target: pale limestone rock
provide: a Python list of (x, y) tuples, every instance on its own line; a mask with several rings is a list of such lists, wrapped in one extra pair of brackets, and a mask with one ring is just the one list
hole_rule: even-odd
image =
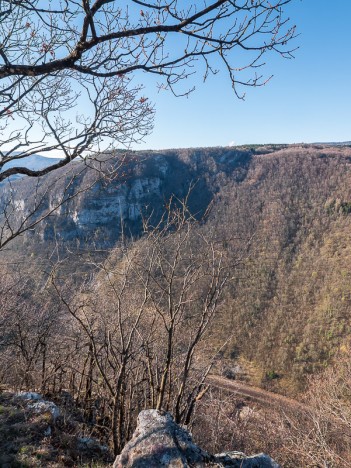
[(39, 401), (36, 401), (35, 403), (28, 405), (28, 409), (29, 409), (38, 414), (50, 413), (54, 422), (55, 421), (60, 415), (60, 411), (58, 407), (52, 402), (43, 400)]
[(263, 454), (247, 457), (239, 452), (227, 452), (216, 455), (211, 455), (193, 443), (191, 436), (186, 430), (175, 423), (170, 413), (154, 410), (146, 410), (139, 413), (137, 429), (114, 463), (113, 468), (156, 468), (160, 467), (181, 468), (229, 467), (246, 468), (280, 468), (269, 456)]
[(42, 395), (36, 392), (19, 392), (14, 396), (17, 398), (27, 400), (40, 400), (42, 399)]

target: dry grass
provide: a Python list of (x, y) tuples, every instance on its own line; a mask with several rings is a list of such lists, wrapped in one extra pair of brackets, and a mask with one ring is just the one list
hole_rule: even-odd
[(36, 414), (28, 408), (28, 402), (15, 398), (14, 393), (2, 392), (0, 396), (0, 466), (4, 468), (29, 467), (47, 467), (52, 468), (80, 466), (99, 467), (110, 466), (111, 459), (109, 454), (100, 450), (98, 443), (88, 449), (79, 446), (79, 435), (82, 429), (68, 414), (63, 414), (54, 422), (50, 413), (46, 412), (40, 414)]

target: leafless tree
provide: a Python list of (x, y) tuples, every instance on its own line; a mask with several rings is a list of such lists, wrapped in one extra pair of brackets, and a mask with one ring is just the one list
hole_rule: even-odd
[(18, 268), (12, 271), (9, 267), (6, 271), (2, 264), (0, 314), (0, 382), (11, 386), (11, 388), (24, 389), (37, 388), (44, 392), (47, 380), (51, 378), (52, 366), (52, 358), (56, 350), (52, 347), (57, 328), (62, 328), (62, 324), (58, 326), (60, 322), (59, 307), (51, 302), (49, 296), (45, 294), (39, 294), (30, 296), (29, 291), (33, 290), (32, 280), (23, 276)]
[[(295, 35), (295, 29), (284, 16), (283, 8), (292, 0), (200, 0), (155, 0), (151, 1), (131, 0), (122, 3), (115, 0), (67, 0), (55, 1), (33, 0), (0, 0), (0, 170), (0, 181), (14, 174), (25, 174), (32, 177), (42, 175), (65, 165), (74, 159), (92, 152), (115, 148), (117, 144), (128, 144), (141, 138), (151, 131), (153, 108), (137, 84), (133, 84), (132, 77), (139, 72), (146, 72), (160, 80), (159, 87), (171, 89), (175, 94), (187, 94), (192, 88), (191, 84), (185, 88), (176, 86), (198, 70), (203, 72), (204, 78), (222, 68), (228, 71), (233, 88), (238, 97), (243, 97), (238, 86), (261, 86), (267, 81), (258, 70), (264, 63), (266, 55), (272, 51), (290, 58), (293, 52), (288, 43)], [(42, 170), (31, 170), (21, 166), (22, 158), (39, 152), (48, 155), (62, 156), (61, 160)]]
[(54, 273), (53, 283), (61, 301), (81, 332), (80, 363), (72, 364), (75, 374), (81, 376), (79, 385), (72, 392), (85, 402), (88, 416), (97, 411), (95, 401), (99, 400), (99, 416), (111, 437), (115, 453), (120, 451), (134, 428), (135, 419), (140, 409), (151, 408), (165, 409), (173, 412), (177, 422), (189, 424), (195, 405), (207, 390), (205, 380), (218, 349), (206, 349), (206, 334), (215, 317), (221, 295), (230, 275), (230, 270), (222, 251), (222, 245), (209, 236), (205, 236), (195, 220), (190, 216), (183, 203), (177, 208), (171, 208), (156, 227), (148, 228), (144, 238), (133, 244), (123, 246), (112, 252), (108, 259), (97, 266), (97, 273), (92, 282), (88, 281), (76, 297), (72, 297), (71, 287), (60, 280), (59, 269)]
[(351, 465), (351, 430), (351, 418), (350, 403), (351, 389), (350, 346), (342, 345), (339, 353), (336, 362), (319, 375), (312, 376), (309, 380), (309, 387), (305, 397), (310, 409), (303, 417), (294, 415), (285, 415), (282, 419), (284, 430), (284, 449), (286, 453), (298, 457), (304, 466), (313, 467), (335, 467), (345, 468)]

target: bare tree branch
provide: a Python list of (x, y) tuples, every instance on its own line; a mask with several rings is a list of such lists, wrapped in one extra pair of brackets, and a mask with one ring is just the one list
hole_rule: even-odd
[(148, 134), (152, 128), (153, 108), (139, 86), (133, 84), (131, 78), (138, 73), (149, 73), (160, 77), (162, 88), (168, 88), (177, 95), (188, 94), (194, 86), (188, 83), (182, 89), (181, 84), (204, 64), (204, 78), (222, 68), (227, 71), (235, 93), (242, 99), (241, 86), (261, 86), (268, 80), (255, 69), (263, 66), (266, 55), (272, 52), (291, 58), (293, 50), (288, 44), (295, 36), (295, 29), (284, 16), (283, 8), (292, 0), (236, 0), (203, 1), (163, 0), (148, 1), (130, 0), (122, 4), (114, 0), (63, 0), (59, 4), (40, 0), (1, 0), (0, 8), (0, 169), (7, 163), (39, 152), (49, 155), (62, 156), (62, 160), (41, 171), (31, 171), (20, 165), (1, 171), (0, 181), (16, 174), (38, 177), (61, 167), (78, 157), (84, 157), (91, 151), (111, 150), (120, 145), (128, 146)]

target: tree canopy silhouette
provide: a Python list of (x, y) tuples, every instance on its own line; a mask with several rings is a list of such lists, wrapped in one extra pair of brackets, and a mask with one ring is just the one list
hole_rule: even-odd
[[(181, 84), (195, 72), (203, 73), (204, 78), (222, 68), (228, 72), (235, 93), (242, 98), (240, 86), (261, 86), (268, 80), (257, 70), (263, 65), (266, 54), (272, 51), (287, 57), (291, 56), (290, 40), (295, 36), (295, 28), (284, 15), (282, 8), (292, 0), (191, 0), (128, 0), (122, 3), (114, 0), (63, 0), (59, 1), (29, 0), (1, 0), (0, 5), (0, 168), (0, 181), (14, 174), (39, 176), (65, 165), (77, 157), (83, 157), (92, 151), (111, 150), (122, 144), (127, 145), (142, 138), (151, 131), (154, 109), (140, 87), (131, 82), (134, 75), (142, 72), (158, 76), (160, 87), (169, 89), (176, 94), (187, 94), (193, 89), (191, 83)], [(37, 152), (63, 157), (60, 161), (40, 170), (30, 170), (21, 166), (21, 159)]]

